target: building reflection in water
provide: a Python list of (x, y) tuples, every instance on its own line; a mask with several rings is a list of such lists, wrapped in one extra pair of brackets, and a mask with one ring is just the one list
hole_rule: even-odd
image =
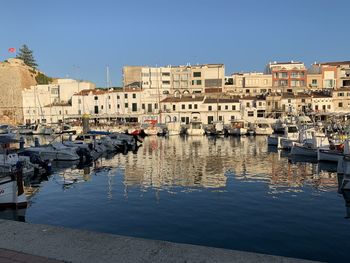
[[(74, 188), (76, 184), (90, 181), (92, 176), (107, 176), (106, 195), (108, 199), (113, 199), (114, 179), (115, 175), (123, 175), (124, 195), (127, 199), (128, 187), (139, 187), (144, 191), (150, 188), (160, 190), (171, 191), (172, 187), (219, 189), (225, 190), (228, 180), (250, 183), (262, 182), (268, 185), (268, 194), (275, 195), (287, 192), (300, 192), (306, 186), (322, 191), (334, 191), (338, 187), (336, 171), (336, 167), (322, 164), (295, 161), (291, 162), (288, 159), (288, 153), (267, 147), (267, 138), (263, 136), (259, 137), (225, 138), (210, 139), (206, 137), (191, 137), (181, 138), (176, 136), (167, 138), (148, 137), (136, 153), (120, 154), (98, 160), (90, 166), (84, 167), (56, 164), (52, 178), (65, 190)], [(29, 199), (38, 191), (42, 180), (49, 180), (44, 175), (39, 178), (30, 178), (25, 184), (25, 190)], [(340, 191), (345, 200), (348, 211), (348, 217), (350, 214), (350, 192)], [(6, 216), (11, 215), (24, 220), (24, 213), (16, 214), (0, 213)]]
[(318, 164), (304, 162), (289, 163), (287, 153), (279, 151), (272, 152), (268, 150), (265, 136), (257, 137), (227, 138), (209, 139), (205, 137), (192, 137), (184, 138), (172, 137), (167, 139), (154, 137), (147, 137), (143, 147), (139, 149), (137, 154), (123, 156), (121, 155), (116, 156), (120, 165), (125, 168), (124, 185), (129, 186), (140, 186), (144, 188), (168, 188), (173, 186), (215, 188), (222, 188), (226, 186), (228, 178), (232, 177), (236, 180), (247, 182), (255, 182), (260, 181), (268, 184), (270, 193), (275, 193), (287, 191), (302, 191), (301, 186), (308, 185), (323, 191), (334, 190), (337, 186), (336, 173), (323, 168)]

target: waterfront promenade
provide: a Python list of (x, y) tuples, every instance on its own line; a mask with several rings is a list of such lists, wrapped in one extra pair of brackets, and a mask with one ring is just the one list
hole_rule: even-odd
[(312, 262), (296, 259), (253, 253), (199, 246), (144, 239), (93, 232), (52, 226), (17, 222), (4, 220), (0, 220), (1, 233), (0, 246), (0, 262), (45, 262), (49, 263), (60, 262), (82, 262), (86, 263), (109, 262), (285, 262)]

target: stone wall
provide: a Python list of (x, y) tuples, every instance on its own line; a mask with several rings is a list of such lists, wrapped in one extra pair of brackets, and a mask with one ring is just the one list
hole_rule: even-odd
[(35, 78), (36, 73), (29, 67), (24, 64), (22, 60), (16, 59), (8, 59), (8, 61), (0, 62), (0, 123), (23, 123), (22, 101), (22, 90), (28, 88), (32, 85), (37, 85)]

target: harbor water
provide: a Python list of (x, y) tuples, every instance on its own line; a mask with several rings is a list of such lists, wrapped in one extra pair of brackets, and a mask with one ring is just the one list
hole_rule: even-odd
[(80, 167), (66, 162), (55, 164), (53, 174), (45, 178), (35, 178), (25, 180), (26, 192), (29, 197), (29, 207), (24, 211), (0, 211), (0, 218), (9, 218), (31, 222), (97, 231), (123, 235), (254, 252), (330, 262), (348, 262), (347, 254), (350, 248), (350, 222), (347, 215), (346, 199), (338, 191), (338, 180), (335, 166), (331, 165), (288, 159), (288, 153), (267, 146), (267, 137), (218, 138), (214, 139), (203, 136), (159, 138), (161, 137), (147, 137), (137, 152), (110, 156), (98, 160), (90, 166)]

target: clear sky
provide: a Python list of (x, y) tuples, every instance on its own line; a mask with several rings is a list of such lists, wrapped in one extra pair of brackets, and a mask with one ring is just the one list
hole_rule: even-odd
[(109, 66), (112, 85), (117, 86), (122, 83), (122, 66), (127, 65), (146, 65), (153, 66), (178, 65), (202, 63), (224, 63), (226, 67), (226, 75), (242, 71), (262, 71), (269, 61), (284, 61), (288, 60), (303, 61), (308, 66), (315, 61), (350, 60), (350, 45), (349, 20), (350, 1), (346, 0), (190, 0), (119, 0), (30, 0), (0, 0), (0, 62), (11, 56), (8, 52), (9, 47), (19, 48), (23, 44), (27, 44), (32, 50), (41, 70), (53, 77), (70, 77), (93, 81), (99, 86), (106, 86), (106, 66)]

